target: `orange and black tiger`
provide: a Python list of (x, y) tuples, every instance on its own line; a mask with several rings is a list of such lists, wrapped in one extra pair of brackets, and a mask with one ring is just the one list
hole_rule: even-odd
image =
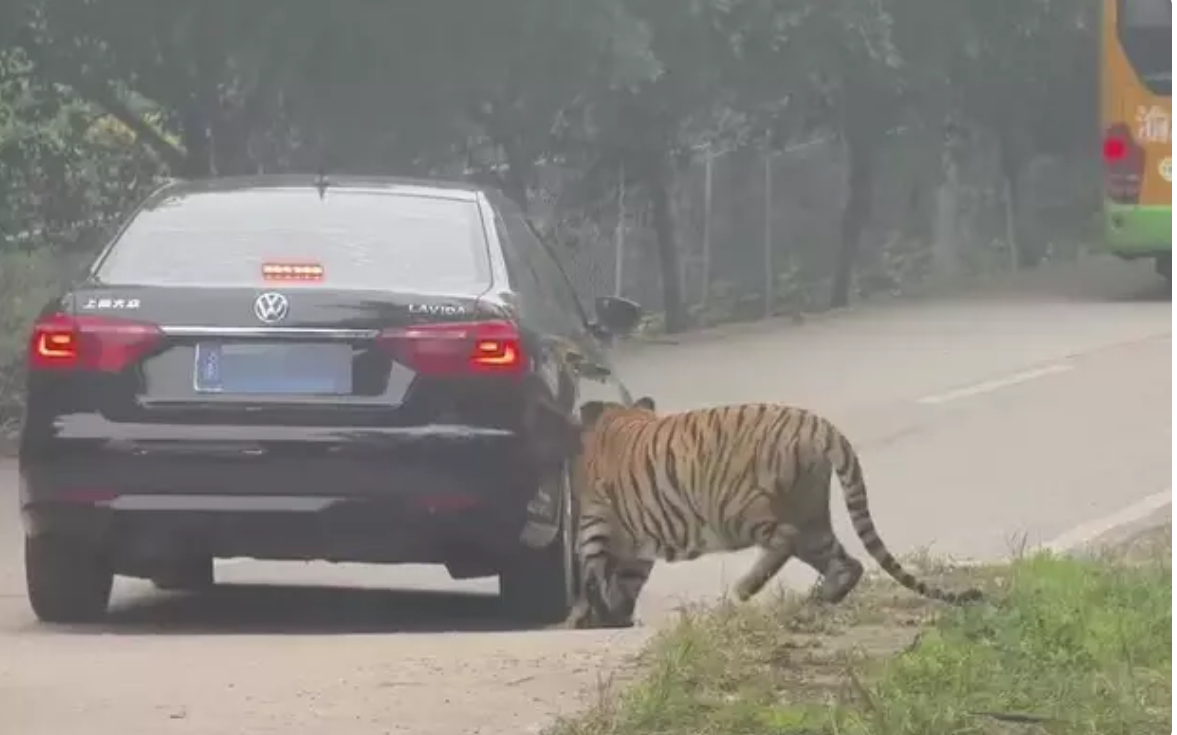
[(734, 593), (741, 602), (756, 594), (795, 555), (823, 577), (816, 594), (824, 602), (837, 603), (853, 590), (863, 574), (863, 564), (848, 554), (832, 530), (829, 500), (831, 473), (837, 473), (854, 528), (866, 549), (889, 575), (916, 593), (954, 604), (981, 599), (977, 589), (952, 594), (926, 585), (903, 569), (879, 537), (871, 516), (861, 463), (850, 441), (826, 418), (801, 408), (763, 403), (701, 409), (659, 416), (651, 398), (641, 398), (630, 407), (614, 403), (588, 402), (581, 407), (580, 447), (571, 472), (580, 515), (578, 535), (581, 594), (568, 623), (574, 627), (631, 626), (634, 606), (657, 558), (687, 561), (712, 552), (761, 547), (761, 556), (735, 586)]

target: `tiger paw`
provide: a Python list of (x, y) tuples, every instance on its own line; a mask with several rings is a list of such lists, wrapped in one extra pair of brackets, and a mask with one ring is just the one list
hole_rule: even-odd
[(635, 627), (637, 624), (632, 616), (610, 615), (605, 615), (593, 610), (591, 606), (586, 604), (577, 604), (563, 624), (563, 628), (573, 630), (604, 629), (625, 629)]
[(586, 602), (582, 601), (575, 604), (561, 627), (572, 630), (577, 629), (588, 629), (596, 626), (594, 624), (591, 606)]

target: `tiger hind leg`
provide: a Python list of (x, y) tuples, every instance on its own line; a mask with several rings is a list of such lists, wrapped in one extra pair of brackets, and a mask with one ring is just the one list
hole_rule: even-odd
[(734, 590), (737, 599), (743, 602), (755, 595), (766, 585), (795, 554), (795, 529), (789, 525), (781, 524), (775, 526), (764, 541), (760, 543), (761, 549), (760, 555), (746, 574), (737, 581)]
[(804, 533), (798, 542), (798, 557), (821, 575), (821, 582), (814, 590), (813, 597), (827, 604), (836, 604), (842, 601), (858, 584), (864, 572), (863, 564), (848, 554), (831, 529), (826, 528)]
[(620, 606), (620, 602), (614, 599), (620, 592), (619, 587), (615, 582), (615, 562), (607, 549), (600, 547), (587, 552), (583, 545), (581, 549), (580, 582), (580, 590), (578, 599), (572, 610), (567, 623), (568, 627), (583, 629), (601, 627), (612, 617), (611, 610)]
[(654, 560), (638, 558), (624, 558), (615, 561), (610, 578), (611, 589), (608, 594), (602, 595), (595, 609), (595, 627), (619, 628), (631, 627), (635, 624), (633, 618), (638, 598), (652, 571)]

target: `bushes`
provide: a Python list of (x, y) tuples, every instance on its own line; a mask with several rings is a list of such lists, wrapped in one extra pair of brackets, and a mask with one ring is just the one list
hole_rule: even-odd
[(67, 267), (60, 256), (50, 249), (0, 253), (0, 431), (14, 429), (21, 415), (25, 343), (30, 325), (44, 304), (56, 294), (67, 276)]
[(28, 73), (29, 65), (20, 53), (0, 51), (0, 438), (15, 427), (21, 416), (24, 346), (30, 322), (98, 241), (90, 236), (122, 214), (152, 186), (162, 172), (161, 164), (141, 147), (127, 128), (57, 85), (40, 82)]

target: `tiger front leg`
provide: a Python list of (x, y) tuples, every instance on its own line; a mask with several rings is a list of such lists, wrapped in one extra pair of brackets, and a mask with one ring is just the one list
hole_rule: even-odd
[(609, 580), (613, 564), (606, 549), (589, 549), (587, 544), (582, 539), (578, 554), (578, 595), (565, 624), (566, 628), (581, 629), (601, 627), (601, 619), (607, 616), (608, 610), (604, 598), (611, 584)]
[(624, 627), (631, 625), (632, 602), (627, 599), (626, 587), (619, 572), (624, 565), (618, 563), (619, 542), (615, 535), (612, 514), (607, 506), (587, 501), (582, 508), (578, 533), (579, 595), (567, 622), (567, 627), (579, 628)]
[(571, 629), (588, 629), (600, 626), (596, 623), (592, 608), (587, 599), (582, 594), (574, 604), (566, 621), (564, 627)]
[(576, 629), (632, 627), (632, 614), (637, 596), (632, 596), (625, 582), (624, 565), (617, 563), (608, 552), (603, 552), (582, 562), (580, 592), (567, 621), (566, 627)]
[(611, 581), (613, 588), (608, 605), (609, 611), (605, 626), (610, 627), (632, 627), (635, 623), (634, 614), (639, 596), (649, 578), (655, 562), (654, 560), (634, 557), (623, 557), (615, 561)]
[(609, 617), (607, 598), (612, 584), (611, 580), (613, 564), (606, 549), (586, 555), (583, 545), (579, 559), (579, 591), (577, 599), (571, 610), (565, 627), (576, 629), (587, 629), (604, 627), (604, 623)]

